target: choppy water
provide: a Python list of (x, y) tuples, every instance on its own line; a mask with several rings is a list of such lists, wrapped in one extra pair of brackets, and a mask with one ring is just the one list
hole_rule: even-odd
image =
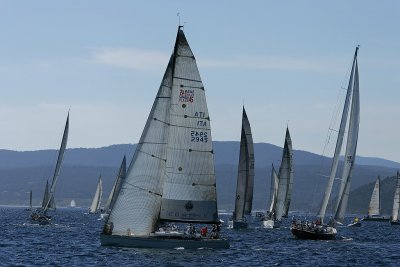
[[(103, 222), (98, 219), (98, 215), (84, 214), (85, 210), (79, 209), (60, 209), (53, 215), (53, 225), (43, 226), (31, 224), (28, 219), (29, 213), (22, 208), (9, 208), (1, 207), (0, 212), (0, 264), (5, 266), (14, 265), (56, 265), (73, 266), (93, 265), (100, 266), (108, 265), (119, 266), (235, 266), (291, 266), (295, 265), (310, 266), (355, 266), (359, 265), (370, 266), (400, 266), (400, 227), (390, 226), (390, 223), (364, 222), (361, 228), (338, 228), (338, 239), (330, 241), (297, 240), (291, 236), (289, 229), (289, 222), (284, 222), (282, 229), (263, 229), (255, 222), (252, 229), (239, 231), (222, 227), (222, 234), (231, 240), (231, 248), (227, 250), (167, 250), (122, 248), (104, 247), (100, 246), (99, 235)], [(221, 215), (222, 220), (227, 220), (228, 215)]]

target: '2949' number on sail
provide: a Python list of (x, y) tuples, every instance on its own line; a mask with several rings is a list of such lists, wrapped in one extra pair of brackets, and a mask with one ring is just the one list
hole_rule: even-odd
[(191, 131), (191, 142), (208, 142), (208, 134), (207, 132), (197, 131)]

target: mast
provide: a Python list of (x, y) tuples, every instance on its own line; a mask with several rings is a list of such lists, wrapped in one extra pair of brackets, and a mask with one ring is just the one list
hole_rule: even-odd
[(398, 170), (397, 172), (397, 178), (396, 187), (393, 204), (392, 215), (392, 221), (397, 221), (398, 219), (399, 210), (400, 204), (400, 175)]
[(344, 220), (346, 210), (350, 191), (350, 186), (352, 175), (352, 173), (355, 162), (359, 128), (360, 116), (360, 106), (359, 87), (358, 64), (356, 59), (355, 73), (353, 91), (351, 109), (349, 126), (348, 127), (348, 133), (344, 164), (342, 175), (341, 186), (338, 197), (338, 202), (336, 210), (335, 219), (336, 221), (343, 222)]
[(357, 57), (358, 48), (357, 46), (354, 56), (351, 72), (350, 78), (347, 90), (345, 102), (344, 106), (339, 130), (335, 149), (332, 166), (331, 167), (331, 171), (328, 182), (320, 208), (317, 217), (323, 222), (327, 206), (330, 196), (338, 165), (340, 153), (342, 148), (342, 145), (346, 127), (351, 95), (352, 95), (354, 71)]

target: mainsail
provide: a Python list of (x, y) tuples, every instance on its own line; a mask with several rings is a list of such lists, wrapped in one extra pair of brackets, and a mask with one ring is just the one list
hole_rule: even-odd
[(174, 50), (168, 65), (139, 142), (118, 195), (107, 222), (113, 228), (112, 235), (130, 235), (147, 236), (156, 229), (159, 220), (218, 223), (215, 173), (213, 159), (213, 152), (209, 118), (203, 85), (196, 64), (195, 60), (181, 27), (179, 27)]
[(275, 219), (280, 220), (285, 214), (289, 207), (291, 194), (289, 191), (292, 187), (291, 183), (293, 182), (292, 161), (292, 144), (288, 128), (286, 131), (285, 142), (283, 150), (281, 165), (279, 171), (278, 177), (279, 179), (277, 195), (276, 200)]
[(291, 199), (292, 190), (293, 184), (293, 160), (292, 143), (288, 127), (286, 130), (283, 158), (282, 156), (282, 163), (281, 165), (279, 177), (283, 176), (287, 176), (288, 178), (288, 186), (284, 203), (284, 208), (283, 217), (287, 217), (288, 215)]
[(235, 206), (235, 213), (234, 220), (243, 220), (245, 214), (250, 214), (251, 212), (253, 194), (254, 174), (254, 151), (251, 131), (250, 124), (245, 110), (243, 106), (242, 118), (241, 139), (240, 144), (240, 148), (238, 170), (236, 193)]
[(356, 153), (358, 137), (360, 117), (360, 110), (359, 89), (358, 68), (357, 59), (355, 65), (355, 70), (353, 91), (350, 118), (348, 129), (347, 142), (345, 155), (344, 160), (344, 165), (343, 169), (338, 201), (337, 207), (336, 209), (335, 220), (343, 223), (347, 206), (350, 190), (350, 186)]
[(123, 160), (120, 167), (116, 178), (109, 196), (105, 206), (103, 210), (107, 213), (109, 213), (114, 205), (117, 194), (118, 195), (121, 188), (122, 181), (125, 177), (126, 173), (126, 157), (124, 156)]
[(55, 205), (54, 194), (57, 181), (59, 176), (61, 165), (63, 160), (64, 154), (66, 147), (68, 138), (69, 126), (69, 111), (68, 114), (65, 126), (62, 140), (58, 155), (57, 161), (52, 181), (50, 188), (47, 180), (46, 185), (45, 192), (42, 204), (43, 211), (46, 212), (47, 209), (55, 209)]
[(101, 203), (102, 193), (102, 180), (100, 175), (98, 182), (95, 193), (89, 212), (91, 213), (95, 213), (99, 211)]
[(397, 175), (397, 180), (395, 194), (393, 203), (392, 216), (392, 221), (397, 221), (398, 219), (399, 210), (400, 204), (400, 175), (398, 170)]
[(276, 200), (278, 188), (279, 181), (278, 174), (277, 174), (273, 164), (272, 163), (271, 172), (271, 176), (270, 195), (270, 204), (269, 213), (271, 214), (275, 214)]
[(380, 178), (378, 175), (378, 178), (375, 184), (372, 194), (369, 206), (368, 213), (369, 216), (378, 215), (380, 215)]
[[(357, 63), (357, 58), (358, 46), (355, 52), (348, 86), (343, 110), (336, 145), (332, 164), (331, 171), (328, 182), (320, 208), (317, 216), (323, 221), (330, 196), (332, 189), (333, 184), (336, 174), (339, 162), (339, 158), (342, 147), (350, 107), (352, 95), (354, 95), (353, 91), (354, 87), (354, 75)], [(341, 199), (349, 176), (342, 179), (344, 179), (340, 191), (337, 199)], [(354, 155), (357, 141), (358, 129), (353, 138), (355, 137), (355, 143), (347, 146), (354, 146)], [(348, 171), (343, 171), (351, 175), (352, 162), (348, 167)], [(358, 105), (352, 104), (352, 108), (356, 108)], [(358, 82), (358, 73), (357, 75), (357, 84)], [(353, 153), (353, 151), (349, 151), (349, 153)], [(357, 89), (358, 91), (358, 84)]]

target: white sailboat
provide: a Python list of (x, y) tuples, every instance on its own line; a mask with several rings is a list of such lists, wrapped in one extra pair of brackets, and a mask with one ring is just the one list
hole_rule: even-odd
[(37, 221), (41, 224), (46, 224), (50, 223), (51, 217), (47, 215), (47, 210), (54, 210), (56, 207), (55, 203), (54, 194), (62, 163), (67, 144), (69, 128), (69, 111), (68, 114), (65, 126), (61, 144), (59, 151), (56, 165), (51, 184), (50, 187), (47, 179), (41, 208), (38, 209), (31, 214), (31, 220)]
[(235, 210), (232, 217), (232, 221), (229, 222), (232, 228), (237, 229), (243, 229), (248, 227), (246, 216), (251, 214), (252, 200), (253, 196), (254, 172), (254, 148), (250, 124), (244, 107), (243, 106), (242, 116), (242, 120), (241, 137), (239, 158), (237, 182), (235, 204)]
[(392, 215), (391, 221), (391, 225), (400, 225), (400, 220), (398, 219), (400, 204), (400, 175), (398, 170), (397, 172), (396, 187), (393, 204)]
[(289, 130), (287, 127), (286, 131), (285, 140), (282, 157), (281, 166), (277, 175), (273, 167), (272, 172), (271, 183), (274, 187), (274, 198), (271, 202), (270, 209), (268, 213), (264, 218), (263, 222), (264, 228), (279, 228), (281, 221), (282, 217), (287, 216), (289, 208), (291, 198), (291, 194), (293, 181), (293, 160), (292, 143)]
[(124, 156), (123, 160), (120, 167), (114, 183), (111, 191), (107, 200), (104, 210), (105, 213), (101, 214), (101, 218), (103, 219), (107, 217), (111, 211), (114, 205), (116, 198), (120, 191), (122, 182), (126, 175), (126, 157)]
[(102, 194), (102, 181), (101, 176), (100, 176), (98, 181), (94, 197), (93, 198), (91, 206), (90, 205), (89, 213), (97, 213), (101, 210), (100, 209)]
[[(335, 226), (335, 222), (343, 223), (350, 190), (350, 186), (356, 153), (359, 127), (360, 114), (359, 81), (357, 55), (359, 47), (357, 47), (355, 52), (345, 101), (333, 159), (331, 167), (331, 171), (328, 182), (320, 208), (317, 216), (318, 220), (314, 223), (310, 223), (306, 221), (294, 220), (291, 226), (291, 231), (294, 236), (304, 239), (335, 239), (337, 232)], [(330, 220), (328, 224), (323, 223), (329, 199), (331, 194), (333, 183), (335, 179), (339, 161), (340, 151), (341, 153), (346, 128), (347, 124), (347, 139), (344, 161), (344, 165), (341, 177), (340, 187), (338, 197), (338, 201), (335, 207), (334, 215), (335, 217)], [(346, 124), (349, 116), (349, 123)]]
[(368, 215), (361, 220), (364, 221), (388, 221), (391, 219), (390, 218), (383, 216), (381, 216), (381, 206), (380, 185), (380, 178), (378, 175), (378, 177), (373, 190), (368, 210)]
[[(191, 248), (209, 247), (214, 248), (229, 248), (229, 242), (218, 237), (219, 222), (217, 208), (216, 184), (210, 123), (210, 119), (207, 107), (204, 87), (197, 68), (196, 61), (187, 41), (181, 26), (179, 26), (174, 49), (142, 134), (120, 190), (106, 222), (100, 238), (102, 245), (159, 248), (174, 248), (178, 247)], [(191, 224), (213, 224), (214, 228), (210, 235), (199, 235)], [(168, 223), (180, 223), (178, 227), (189, 224), (187, 233), (169, 227)]]
[(77, 207), (76, 206), (76, 202), (73, 198), (70, 203), (70, 207), (73, 208)]

